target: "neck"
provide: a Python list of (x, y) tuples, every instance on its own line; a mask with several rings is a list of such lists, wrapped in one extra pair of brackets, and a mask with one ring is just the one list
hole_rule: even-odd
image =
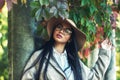
[(65, 44), (57, 44), (57, 42), (54, 46), (55, 49), (60, 53), (64, 52)]

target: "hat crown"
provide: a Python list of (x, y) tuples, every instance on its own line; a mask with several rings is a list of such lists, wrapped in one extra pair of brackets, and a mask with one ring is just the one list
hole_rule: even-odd
[(70, 19), (66, 19), (68, 23), (69, 22), (72, 26), (76, 27), (75, 23)]

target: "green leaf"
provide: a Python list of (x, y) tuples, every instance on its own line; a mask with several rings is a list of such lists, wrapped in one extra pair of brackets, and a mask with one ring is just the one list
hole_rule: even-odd
[(58, 11), (56, 7), (54, 5), (51, 9), (50, 7), (50, 13), (54, 14), (52, 15), (57, 15), (57, 11)]
[(89, 26), (89, 31), (90, 31), (95, 34), (96, 30), (95, 24), (94, 26), (91, 22)]
[(62, 10), (58, 12), (58, 15), (64, 19), (64, 18), (68, 18), (69, 17), (65, 16), (69, 14), (64, 10)]
[(82, 0), (81, 2), (81, 6), (84, 6), (90, 3), (89, 2), (88, 0)]
[(69, 14), (66, 10), (67, 9), (62, 9), (58, 11), (58, 15), (64, 18), (68, 18)]
[(102, 22), (100, 13), (101, 12), (97, 13), (94, 17), (95, 20), (98, 25), (102, 25)]
[(41, 8), (37, 10), (35, 14), (35, 17), (37, 21), (41, 20), (42, 18), (41, 11), (43, 10)]
[(110, 6), (108, 6), (107, 9), (107, 13), (110, 15), (112, 12), (112, 10)]
[(34, 17), (35, 17), (35, 15), (38, 9), (33, 9), (31, 13), (31, 16)]
[(86, 22), (86, 26), (89, 33), (89, 34), (93, 34), (94, 33), (95, 35), (96, 30), (95, 26), (93, 22), (87, 19)]
[(52, 16), (49, 12), (49, 9), (47, 8), (45, 9), (44, 10), (45, 15), (44, 13), (43, 15), (46, 21), (48, 19)]
[(75, 22), (76, 23), (77, 23), (78, 19), (76, 14), (74, 12), (73, 18)]
[(48, 6), (49, 4), (49, 0), (39, 0), (40, 4), (43, 5)]
[(82, 10), (81, 8), (79, 14), (81, 18), (88, 16), (87, 13), (88, 15), (88, 11), (82, 8)]
[(88, 19), (86, 19), (86, 26), (88, 27), (90, 24)]
[(42, 6), (40, 5), (39, 1), (32, 1), (30, 4), (30, 5), (32, 9), (39, 8)]
[(64, 13), (65, 18), (68, 18), (69, 16), (69, 14), (66, 10)]
[(63, 9), (67, 9), (68, 8), (68, 4), (66, 2), (62, 2), (58, 1), (57, 4), (57, 8)]
[(97, 12), (97, 8), (93, 5), (91, 5), (90, 8), (90, 13), (93, 14), (96, 10)]
[(106, 9), (107, 4), (103, 2), (103, 3), (100, 4), (100, 6), (101, 6), (103, 10), (107, 10)]
[(85, 23), (85, 19), (83, 18), (81, 18), (81, 25), (84, 25)]

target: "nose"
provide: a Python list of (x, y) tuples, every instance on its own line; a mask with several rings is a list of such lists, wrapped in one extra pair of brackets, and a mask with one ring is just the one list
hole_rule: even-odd
[(64, 33), (64, 29), (63, 28), (59, 31), (62, 33)]

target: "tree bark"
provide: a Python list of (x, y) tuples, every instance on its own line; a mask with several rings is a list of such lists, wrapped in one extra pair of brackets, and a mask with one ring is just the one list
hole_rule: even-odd
[(12, 9), (8, 14), (8, 50), (9, 66), (10, 73), (9, 76), (9, 80), (20, 80), (20, 78), (22, 74), (21, 75), (24, 66), (28, 58), (33, 51), (34, 49), (34, 40), (32, 34), (32, 29), (34, 22), (31, 17), (30, 14), (30, 9), (29, 4), (30, 0), (26, 0), (28, 1), (27, 6), (27, 7), (19, 3), (17, 5), (13, 4), (13, 8)]

